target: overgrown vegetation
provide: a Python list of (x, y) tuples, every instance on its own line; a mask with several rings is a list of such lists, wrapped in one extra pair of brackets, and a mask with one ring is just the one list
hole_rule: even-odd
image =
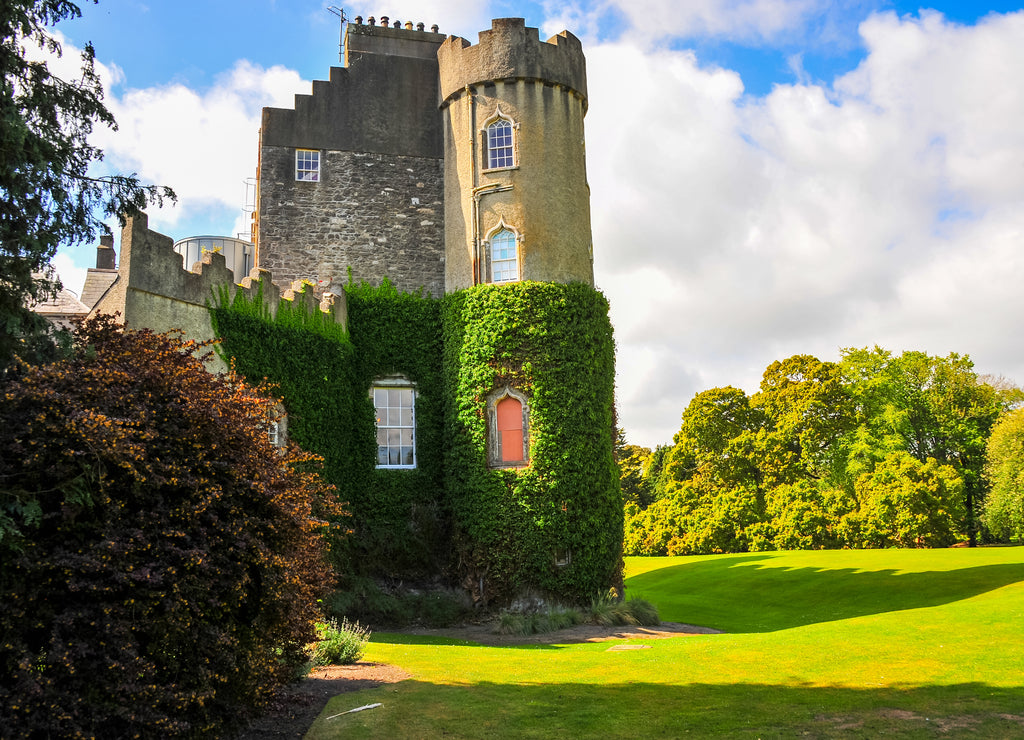
[[(445, 443), (445, 483), (453, 518), (453, 538), (460, 581), (479, 600), (506, 604), (526, 587), (578, 602), (607, 587), (621, 584), (622, 505), (614, 456), (614, 346), (606, 298), (588, 285), (522, 282), (508, 285), (481, 285), (446, 296), (442, 308), (446, 404)], [(487, 394), (502, 387), (511, 387), (528, 397), (530, 464), (522, 468), (490, 468), (488, 462)]]
[(207, 374), (200, 356), (210, 348), (162, 335), (124, 330), (108, 316), (86, 322), (78, 331), (73, 355), (68, 360), (28, 369), (4, 386), (0, 415), (0, 714), (5, 737), (191, 737), (223, 733), (246, 709), (259, 708), (306, 663), (322, 589), (333, 580), (322, 554), (323, 521), (339, 514), (332, 493), (316, 473), (319, 460), (293, 446), (281, 451), (266, 437), (276, 400), (243, 382)]
[[(331, 552), (339, 574), (392, 578), (426, 578), (444, 570), (447, 563), (447, 524), (441, 486), (441, 447), (440, 336), (437, 301), (428, 296), (398, 292), (387, 280), (382, 286), (351, 285), (348, 292), (349, 335), (339, 330), (338, 325), (324, 321), (320, 311), (305, 312), (301, 302), (284, 302), (273, 317), (259, 294), (252, 300), (239, 290), (231, 302), (223, 294), (212, 312), (215, 329), (222, 338), (222, 350), (238, 372), (252, 381), (268, 380), (278, 388), (288, 414), (289, 434), (300, 446), (324, 457), (324, 476), (336, 486), (339, 499), (347, 503), (353, 535)], [(368, 392), (373, 379), (398, 374), (416, 385), (417, 468), (410, 470), (376, 470), (376, 438), (374, 408)]]
[[(655, 555), (855, 547), (939, 547), (984, 536), (980, 520), (986, 488), (983, 472), (988, 434), (1000, 414), (1020, 399), (1020, 390), (993, 386), (978, 378), (969, 359), (955, 354), (940, 358), (913, 351), (896, 356), (877, 348), (845, 350), (840, 363), (822, 362), (804, 354), (771, 364), (765, 371), (759, 392), (749, 397), (736, 387), (716, 388), (698, 394), (684, 412), (682, 426), (662, 466), (640, 464), (640, 480), (626, 508), (625, 549), (629, 554)], [(631, 470), (644, 460), (642, 449), (624, 460)]]
[(612, 588), (593, 598), (589, 607), (547, 603), (543, 600), (527, 600), (499, 613), (496, 631), (500, 634), (525, 636), (552, 632), (583, 624), (592, 624), (604, 626), (657, 626), (660, 622), (657, 608), (645, 599), (637, 598), (622, 599), (616, 589)]
[[(333, 613), (389, 623), (402, 618), (403, 605), (369, 592), (349, 577), (426, 581), (440, 574), (473, 593), (478, 602), (508, 603), (521, 588), (532, 587), (580, 602), (596, 591), (616, 584), (620, 576), (622, 511), (613, 452), (614, 408), (614, 349), (606, 299), (589, 286), (530, 283), (478, 287), (437, 300), (420, 294), (400, 293), (386, 281), (382, 286), (352, 285), (347, 288), (349, 336), (329, 336), (302, 323), (314, 320), (292, 311), (284, 320), (239, 292), (231, 303), (223, 298), (212, 314), (225, 351), (245, 378), (275, 382), (288, 409), (290, 434), (300, 445), (325, 457), (325, 473), (350, 509), (353, 535), (345, 549), (336, 549), (336, 561), (347, 579), (340, 584)], [(374, 380), (397, 376), (415, 385), (416, 468), (376, 469), (374, 408), (368, 393)], [(488, 467), (486, 395), (507, 385), (528, 397), (530, 465), (521, 469)], [(341, 603), (363, 590), (367, 604)]]

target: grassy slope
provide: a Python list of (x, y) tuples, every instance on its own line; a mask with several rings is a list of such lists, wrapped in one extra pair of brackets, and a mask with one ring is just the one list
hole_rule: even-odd
[[(644, 642), (650, 649), (607, 653), (608, 644), (496, 648), (379, 634), (369, 648), (366, 659), (394, 663), (413, 673), (413, 681), (334, 698), (308, 737), (549, 737), (555, 735), (621, 737), (789, 737), (793, 736), (992, 737), (1024, 736), (1024, 548), (800, 552), (681, 558), (627, 559), (628, 593), (647, 598), (660, 607), (662, 619), (717, 627), (729, 633)], [(378, 700), (384, 707), (327, 721), (326, 716)]]

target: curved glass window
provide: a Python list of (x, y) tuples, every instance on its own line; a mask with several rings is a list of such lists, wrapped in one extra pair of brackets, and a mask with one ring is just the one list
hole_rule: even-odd
[(490, 240), (492, 283), (516, 281), (519, 279), (519, 272), (516, 235), (511, 231), (504, 229), (493, 235)]

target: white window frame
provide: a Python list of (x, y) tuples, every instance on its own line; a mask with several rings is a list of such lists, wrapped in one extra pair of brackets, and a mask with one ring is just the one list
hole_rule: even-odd
[(279, 403), (274, 403), (268, 411), (267, 422), (267, 438), (271, 445), (280, 450), (284, 450), (287, 446), (288, 436), (288, 418), (287, 413), (283, 405)]
[[(402, 377), (375, 379), (371, 385), (369, 393), (375, 410), (377, 445), (377, 459), (375, 467), (379, 469), (413, 469), (417, 468), (416, 455), (416, 425), (415, 418), (416, 388), (414, 384)], [(400, 402), (396, 405), (390, 405), (396, 391), (409, 391), (410, 404), (407, 408)], [(398, 449), (398, 462), (391, 462), (391, 449)], [(411, 448), (411, 458), (402, 459), (403, 448)], [(381, 458), (382, 451), (387, 456), (388, 462), (382, 463)], [(384, 394), (386, 400), (383, 406), (378, 403), (382, 400), (380, 394)], [(408, 409), (408, 416), (403, 412)], [(392, 418), (396, 413), (399, 418)]]
[[(522, 237), (517, 231), (507, 225), (501, 220), (497, 226), (488, 233), (484, 243), (487, 262), (487, 273), (489, 277), (489, 282), (496, 284), (504, 284), (522, 281), (522, 270), (521, 247)], [(514, 269), (511, 276), (504, 276), (500, 280), (497, 276), (495, 268), (496, 263), (503, 264), (513, 262), (513, 258), (495, 259), (494, 245), (494, 239), (505, 233), (511, 234), (514, 252)], [(503, 275), (508, 274), (503, 271)]]
[[(518, 165), (518, 135), (519, 125), (510, 117), (502, 113), (500, 106), (496, 108), (495, 115), (486, 121), (481, 129), (481, 136), (484, 153), (484, 165), (482, 169), (486, 171), (496, 170), (515, 169)], [(492, 131), (496, 133), (499, 127), (504, 130), (507, 126), (508, 143), (498, 147), (494, 146)], [(500, 163), (493, 162), (496, 156), (502, 157)], [(501, 155), (497, 154), (500, 150)]]
[(296, 149), (295, 154), (295, 180), (302, 182), (320, 182), (320, 150)]

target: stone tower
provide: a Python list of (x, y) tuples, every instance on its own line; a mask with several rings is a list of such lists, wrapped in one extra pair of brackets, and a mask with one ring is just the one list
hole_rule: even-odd
[(522, 18), (492, 20), (492, 29), (480, 33), (477, 46), (459, 37), (447, 37), (438, 50), (441, 113), (443, 120), (445, 200), (445, 291), (450, 292), (483, 283), (497, 283), (521, 280), (593, 283), (589, 191), (585, 167), (584, 122), (587, 104), (585, 61), (580, 41), (567, 30), (542, 43), (535, 28), (526, 27)]
[(444, 291), (443, 198), (443, 151), (438, 96), (437, 50), (445, 36), (410, 23), (390, 25), (387, 17), (347, 24), (345, 37), (346, 67), (331, 67), (329, 79), (314, 81), (311, 95), (296, 95), (293, 109), (263, 108), (257, 178), (257, 211), (253, 230), (257, 266), (271, 271), (282, 285), (297, 279), (311, 279), (338, 294), (351, 271), (352, 278), (378, 284), (386, 277), (401, 290), (414, 291), (421, 287), (438, 298)]

